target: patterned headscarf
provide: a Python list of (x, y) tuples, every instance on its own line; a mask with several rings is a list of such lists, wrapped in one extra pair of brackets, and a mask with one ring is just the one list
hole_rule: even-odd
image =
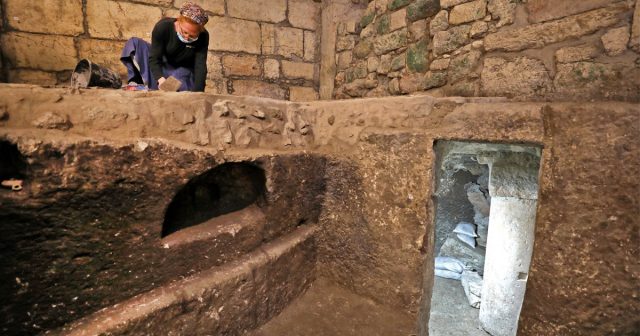
[(180, 15), (188, 18), (192, 20), (196, 23), (200, 25), (205, 25), (208, 21), (208, 16), (202, 7), (198, 5), (191, 2), (185, 2), (180, 9)]

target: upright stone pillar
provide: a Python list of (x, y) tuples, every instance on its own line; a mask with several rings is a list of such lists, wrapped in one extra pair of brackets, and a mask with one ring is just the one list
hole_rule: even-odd
[(511, 336), (516, 335), (519, 317), (524, 297), (533, 248), (538, 185), (539, 157), (525, 153), (515, 153), (495, 152), (480, 156), (481, 163), (489, 164), (490, 170), (489, 192), (491, 196), (491, 211), (484, 271), (484, 279), (479, 317), (481, 327), (493, 336)]

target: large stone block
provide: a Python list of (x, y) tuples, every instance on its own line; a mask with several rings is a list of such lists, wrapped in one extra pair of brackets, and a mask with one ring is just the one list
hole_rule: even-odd
[(614, 99), (636, 101), (640, 100), (640, 69), (632, 65), (618, 64), (608, 64), (588, 62), (573, 62), (575, 63), (558, 64), (554, 83), (557, 93), (560, 98), (578, 99)]
[(515, 1), (507, 0), (489, 0), (488, 9), (491, 14), (493, 19), (498, 19), (499, 17), (499, 22), (497, 23), (497, 27), (501, 27), (505, 25), (511, 24), (514, 22), (516, 5), (517, 5)]
[(601, 40), (603, 44), (606, 54), (610, 56), (617, 56), (622, 54), (627, 50), (627, 46), (629, 39), (630, 34), (628, 25), (623, 27), (615, 28), (610, 30), (601, 37)]
[(619, 15), (627, 10), (625, 5), (617, 5), (609, 7), (595, 10), (585, 13), (550, 22), (537, 24), (511, 30), (504, 30), (488, 35), (485, 39), (485, 49), (488, 51), (500, 50), (501, 51), (518, 51), (530, 48), (540, 48), (546, 45), (559, 42), (593, 33), (600, 29), (614, 25), (620, 21)]
[(310, 30), (316, 30), (319, 21), (321, 12), (320, 3), (310, 0), (289, 0), (288, 17), (289, 21), (293, 27), (302, 28)]
[[(171, 0), (136, 0), (136, 2), (144, 3), (152, 5), (161, 6), (163, 7), (171, 5), (173, 1)], [(178, 5), (178, 8), (182, 3), (184, 2), (180, 2)]]
[(316, 33), (309, 31), (304, 31), (304, 60), (306, 61), (315, 62), (316, 58), (318, 46), (317, 47)]
[(132, 37), (139, 37), (149, 41), (154, 26), (163, 14), (160, 8), (145, 5), (107, 0), (87, 0), (87, 19), (90, 37), (94, 37), (111, 39), (126, 40)]
[(229, 15), (233, 17), (255, 21), (263, 21), (277, 23), (286, 20), (287, 0), (233, 0), (231, 1), (227, 1), (227, 7)]
[(470, 22), (480, 19), (484, 18), (486, 14), (487, 5), (486, 0), (478, 0), (455, 6), (451, 11), (449, 15), (449, 23), (453, 25)]
[(285, 77), (293, 79), (299, 79), (314, 80), (314, 63), (294, 62), (283, 60), (282, 63), (282, 72)]
[(233, 94), (236, 95), (254, 96), (271, 98), (274, 99), (285, 99), (285, 91), (281, 87), (277, 85), (255, 80), (233, 80), (232, 84), (233, 88)]
[(438, 13), (440, 9), (440, 5), (438, 0), (416, 0), (415, 2), (407, 7), (407, 19), (411, 22), (430, 17)]
[(22, 69), (18, 70), (9, 70), (8, 75), (8, 83), (19, 83), (39, 85), (46, 86), (52, 86), (57, 84), (57, 77), (55, 73), (52, 73), (34, 70), (25, 70)]
[(263, 64), (264, 68), (264, 74), (265, 78), (271, 79), (275, 79), (279, 78), (280, 72), (280, 64), (278, 60), (274, 59), (265, 59)]
[(79, 41), (79, 57), (82, 59), (88, 59), (99, 65), (107, 68), (119, 74), (125, 78), (127, 74), (126, 68), (120, 60), (120, 52), (124, 45), (124, 42), (92, 39), (83, 39)]
[(373, 45), (374, 51), (376, 55), (380, 55), (407, 45), (407, 29), (403, 29), (385, 35), (379, 36), (375, 39)]
[(307, 101), (314, 101), (319, 99), (318, 92), (314, 88), (310, 87), (290, 87), (290, 101), (300, 102)]
[(390, 14), (389, 27), (389, 31), (394, 31), (407, 26), (406, 21), (406, 9), (402, 9), (397, 11)]
[(6, 0), (4, 12), (9, 26), (17, 30), (31, 32), (66, 35), (79, 35), (84, 32), (83, 23), (82, 0), (50, 0), (30, 1)]
[(295, 28), (283, 27), (276, 27), (275, 30), (275, 36), (276, 54), (286, 57), (303, 57), (304, 52), (303, 49), (304, 44), (303, 39), (303, 30)]
[(485, 59), (481, 77), (482, 93), (487, 96), (526, 97), (539, 97), (551, 93), (553, 88), (548, 72), (543, 63), (539, 60), (526, 57), (519, 57), (512, 61), (501, 58), (490, 57)]
[(224, 78), (223, 73), (221, 57), (211, 52), (208, 52), (207, 59), (207, 78), (211, 80), (218, 81)]
[(639, 53), (640, 53), (640, 0), (636, 0), (636, 3), (633, 18), (630, 41), (629, 42), (629, 47)]
[(472, 0), (440, 0), (440, 6), (443, 8), (448, 8), (464, 3), (471, 1)]
[[(197, 4), (207, 11), (217, 15), (225, 15), (225, 5), (224, 0), (190, 0), (194, 3)], [(186, 1), (182, 0), (174, 0), (174, 7), (179, 8)], [(158, 2), (155, 0), (146, 0), (145, 2), (153, 3)]]
[(431, 36), (435, 35), (438, 32), (448, 29), (449, 25), (448, 11), (444, 10), (442, 10), (429, 22), (430, 34)]
[(260, 25), (261, 32), (261, 36), (262, 44), (261, 53), (265, 55), (276, 55), (276, 45), (275, 28), (274, 24), (262, 23)]
[(52, 35), (45, 35), (17, 32), (12, 32), (2, 35), (1, 41), (3, 56), (4, 60), (15, 67), (22, 68), (38, 69), (48, 71), (52, 71), (73, 70), (77, 63), (77, 53), (73, 38), (69, 37)]
[(227, 76), (233, 75), (244, 76), (260, 76), (261, 72), (260, 66), (258, 62), (257, 56), (244, 56), (226, 55), (222, 57), (222, 61), (224, 68), (224, 74)]
[(436, 56), (451, 52), (463, 46), (469, 42), (470, 25), (464, 25), (458, 26), (445, 31), (440, 31), (435, 34), (433, 38), (433, 51)]
[(556, 51), (555, 58), (558, 63), (568, 63), (589, 60), (594, 58), (599, 54), (599, 50), (595, 46), (589, 45), (581, 45), (583, 46), (568, 47), (562, 48)]
[(254, 54), (260, 54), (261, 50), (261, 31), (258, 23), (244, 20), (213, 16), (207, 26), (212, 35), (209, 45), (209, 50), (219, 51), (242, 52), (246, 52)]
[(529, 22), (536, 23), (552, 20), (580, 13), (605, 6), (613, 2), (610, 0), (583, 0), (579, 1), (571, 0), (529, 0), (526, 5), (526, 8), (529, 14)]

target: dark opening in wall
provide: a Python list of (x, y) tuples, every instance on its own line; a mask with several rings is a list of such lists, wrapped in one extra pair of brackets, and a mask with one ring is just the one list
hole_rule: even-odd
[(23, 156), (20, 152), (16, 144), (6, 141), (0, 141), (0, 181), (11, 179), (24, 179), (26, 174), (27, 164)]
[(176, 195), (168, 207), (165, 216), (162, 233), (163, 237), (182, 229), (199, 224), (218, 216), (240, 210), (254, 204), (261, 206), (264, 201), (266, 179), (264, 170), (249, 163), (225, 163), (190, 180)]

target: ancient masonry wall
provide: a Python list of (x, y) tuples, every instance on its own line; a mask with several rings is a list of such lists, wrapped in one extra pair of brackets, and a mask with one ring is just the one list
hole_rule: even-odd
[(437, 96), (504, 96), (521, 100), (542, 99), (578, 100), (587, 99), (611, 99), (640, 101), (640, 7), (637, 0), (592, 0), (586, 1), (552, 0), (369, 0), (367, 9), (359, 20), (344, 21), (338, 25), (334, 59), (322, 60), (336, 64), (335, 83), (325, 84), (321, 88), (334, 86), (334, 98), (373, 97), (408, 94), (424, 91)]
[[(46, 85), (67, 84), (72, 70), (80, 59), (86, 58), (117, 71), (126, 78), (126, 70), (119, 60), (121, 49), (128, 38), (136, 36), (149, 41), (153, 25), (162, 17), (176, 17), (183, 0), (147, 0), (125, 1), (99, 0), (55, 0), (28, 2), (16, 0), (4, 0), (0, 10), (2, 19), (0, 25), (2, 55), (0, 73), (8, 82)], [(318, 77), (318, 32), (320, 17), (320, 2), (312, 0), (195, 0), (210, 13), (210, 20), (206, 27), (211, 34), (209, 49), (207, 91), (220, 94), (252, 95), (297, 101), (317, 99)]]

